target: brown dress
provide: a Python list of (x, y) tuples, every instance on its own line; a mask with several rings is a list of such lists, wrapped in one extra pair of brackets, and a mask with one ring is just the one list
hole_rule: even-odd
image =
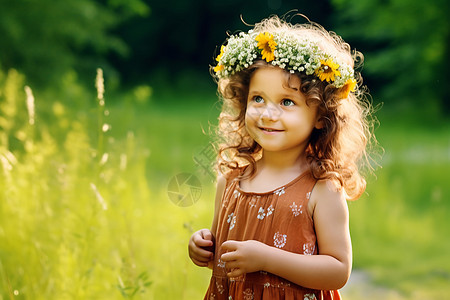
[(316, 181), (309, 172), (305, 172), (287, 184), (277, 189), (263, 193), (245, 192), (241, 190), (237, 179), (238, 171), (228, 177), (219, 213), (217, 230), (213, 272), (209, 287), (204, 299), (226, 300), (255, 299), (296, 299), (303, 300), (340, 299), (339, 293), (335, 291), (322, 291), (305, 288), (273, 274), (261, 271), (246, 274), (237, 278), (227, 278), (225, 264), (220, 258), (223, 253), (220, 250), (220, 245), (227, 240), (235, 240), (239, 241), (254, 240), (288, 251), (306, 255), (316, 255), (318, 252), (313, 221), (307, 209), (309, 197)]

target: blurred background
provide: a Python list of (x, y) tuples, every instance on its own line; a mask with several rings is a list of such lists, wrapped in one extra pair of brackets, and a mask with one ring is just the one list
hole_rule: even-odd
[(375, 147), (373, 154), (375, 171), (367, 173), (368, 191), (357, 201), (349, 203), (354, 254), (354, 271), (349, 284), (342, 292), (346, 299), (445, 299), (450, 297), (450, 186), (450, 86), (447, 81), (450, 68), (450, 2), (446, 0), (413, 1), (409, 0), (223, 1), (81, 0), (0, 0), (0, 299), (202, 299), (211, 271), (195, 267), (187, 257), (187, 242), (193, 231), (210, 226), (213, 211), (214, 177), (210, 168), (215, 156), (210, 144), (220, 107), (209, 69), (228, 33), (250, 29), (249, 25), (273, 14), (284, 15), (292, 22), (305, 22), (299, 13), (337, 33), (366, 56), (361, 71), (376, 111), (375, 134), (384, 152)]

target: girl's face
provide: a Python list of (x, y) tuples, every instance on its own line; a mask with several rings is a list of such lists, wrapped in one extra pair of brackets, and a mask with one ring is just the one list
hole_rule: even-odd
[(313, 128), (321, 128), (321, 123), (317, 111), (317, 105), (307, 105), (305, 96), (300, 91), (300, 79), (295, 76), (291, 76), (290, 82), (286, 82), (286, 75), (285, 71), (277, 67), (264, 67), (255, 71), (252, 75), (249, 86), (249, 92), (247, 102), (247, 109), (245, 118), (246, 128), (251, 137), (266, 151), (274, 152), (285, 151), (297, 151), (301, 154), (305, 150)]

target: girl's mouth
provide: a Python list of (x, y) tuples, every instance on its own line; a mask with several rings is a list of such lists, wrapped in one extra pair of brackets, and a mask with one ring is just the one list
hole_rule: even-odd
[(282, 132), (283, 130), (276, 129), (272, 128), (259, 127), (259, 129), (265, 132), (270, 133)]

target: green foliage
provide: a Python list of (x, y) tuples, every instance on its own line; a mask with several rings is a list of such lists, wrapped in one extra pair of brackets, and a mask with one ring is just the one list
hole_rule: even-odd
[(374, 85), (373, 91), (378, 101), (389, 102), (405, 102), (410, 108), (420, 104), (421, 109), (433, 102), (450, 112), (450, 90), (444, 79), (446, 71), (450, 66), (447, 56), (450, 50), (450, 23), (447, 13), (450, 8), (449, 2), (444, 0), (416, 1), (403, 0), (383, 1), (376, 0), (364, 1), (342, 0), (332, 0), (337, 10), (337, 31), (361, 51), (365, 54), (365, 72)]
[[(12, 69), (3, 79), (0, 89), (2, 97), (2, 141), (0, 152), (1, 163), (0, 184), (0, 299), (19, 296), (23, 299), (107, 299), (120, 298), (133, 299), (148, 292), (151, 285), (150, 269), (145, 252), (136, 249), (149, 249), (133, 239), (140, 234), (131, 221), (134, 211), (140, 209), (139, 203), (149, 197), (145, 176), (145, 155), (142, 150), (134, 148), (135, 138), (131, 132), (124, 139), (116, 141), (102, 126), (90, 126), (91, 122), (81, 122), (74, 111), (60, 103), (52, 119), (46, 120), (39, 115), (35, 124), (17, 121), (28, 119), (27, 110), (19, 109), (25, 101), (23, 90), (23, 77)], [(17, 143), (23, 147), (12, 147), (5, 137), (19, 136)], [(62, 125), (59, 129), (61, 140), (56, 140), (51, 132)], [(102, 135), (109, 141), (100, 147), (98, 141)], [(125, 178), (134, 173), (134, 182), (129, 184)], [(94, 110), (87, 119), (92, 118), (96, 121), (98, 117)], [(95, 100), (86, 108), (95, 108)], [(91, 135), (92, 128), (97, 131), (97, 135)]]
[(16, 68), (27, 74), (32, 81), (47, 84), (56, 79), (69, 69), (74, 68), (81, 72), (91, 68), (93, 63), (97, 66), (101, 65), (108, 66), (104, 58), (107, 53), (114, 52), (125, 56), (129, 50), (126, 44), (116, 36), (112, 34), (112, 30), (129, 17), (137, 14), (146, 15), (149, 11), (148, 7), (140, 0), (127, 1), (119, 0), (112, 0), (104, 4), (103, 1), (85, 0), (74, 0), (60, 1), (44, 0), (40, 1), (20, 0), (11, 1), (7, 0), (0, 0), (0, 62), (5, 69)]

